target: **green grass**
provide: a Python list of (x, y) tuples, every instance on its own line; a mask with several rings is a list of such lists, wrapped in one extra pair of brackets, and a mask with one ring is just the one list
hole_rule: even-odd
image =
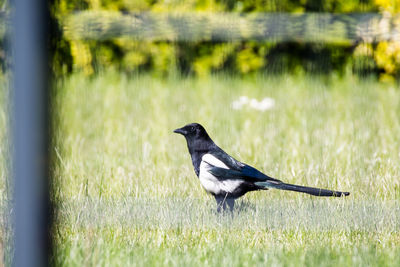
[[(270, 265), (279, 266), (331, 266), (344, 265), (367, 266), (397, 266), (400, 260), (400, 90), (392, 85), (383, 85), (371, 80), (361, 81), (351, 77), (341, 79), (331, 78), (281, 76), (277, 77), (256, 76), (247, 78), (219, 76), (200, 79), (190, 78), (159, 78), (146, 75), (129, 77), (110, 72), (89, 79), (77, 74), (57, 83), (55, 110), (59, 111), (54, 115), (57, 125), (53, 150), (57, 158), (54, 168), (55, 177), (52, 197), (57, 207), (54, 240), (56, 247), (52, 261), (57, 266), (125, 266), (129, 265), (236, 266)], [(214, 199), (202, 189), (194, 173), (184, 139), (171, 131), (190, 122), (198, 122), (204, 125), (215, 142), (234, 157), (286, 182), (349, 191), (351, 197), (339, 199), (320, 199), (297, 193), (273, 190), (249, 193), (239, 201), (233, 215), (216, 215)], [(233, 110), (230, 103), (243, 95), (259, 99), (270, 96), (276, 100), (275, 109), (263, 112), (250, 109)], [(3, 181), (0, 186), (3, 193), (6, 188)]]

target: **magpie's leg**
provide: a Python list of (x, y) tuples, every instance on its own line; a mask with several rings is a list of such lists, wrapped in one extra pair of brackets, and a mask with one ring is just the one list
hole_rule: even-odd
[(228, 205), (231, 212), (232, 212), (234, 208), (235, 200), (234, 198), (227, 198), (226, 201)]
[(215, 196), (215, 197), (217, 204), (217, 212), (219, 212), (219, 213), (226, 210), (226, 198), (223, 196)]
[(227, 198), (227, 196), (215, 196), (215, 197), (217, 204), (217, 212), (227, 211), (227, 206), (228, 206), (230, 211), (233, 211), (235, 199), (233, 198)]

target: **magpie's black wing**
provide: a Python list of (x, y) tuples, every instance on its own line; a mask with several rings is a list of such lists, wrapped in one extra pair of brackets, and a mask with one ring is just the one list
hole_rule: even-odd
[(222, 180), (229, 179), (242, 179), (249, 182), (252, 182), (261, 189), (275, 188), (276, 189), (293, 191), (305, 193), (316, 196), (337, 197), (346, 196), (350, 194), (349, 192), (343, 192), (311, 187), (288, 184), (276, 179), (269, 177), (256, 169), (246, 164), (239, 162), (230, 156), (221, 149), (219, 149), (209, 153), (219, 161), (220, 161), (226, 166), (216, 166), (206, 161), (208, 164), (208, 171), (218, 179)]
[(220, 148), (219, 147), (215, 147), (212, 151), (209, 151), (209, 155), (210, 154), (216, 158), (221, 161), (230, 169), (240, 171), (241, 169), (245, 164), (244, 164), (239, 161), (238, 161), (232, 157)]
[(210, 152), (214, 157), (215, 157), (223, 162), (228, 168), (228, 169), (215, 166), (209, 166), (209, 172), (213, 174), (216, 177), (220, 179), (233, 179), (231, 178), (243, 179), (250, 182), (255, 182), (272, 181), (276, 183), (281, 183), (281, 181), (270, 177), (259, 171), (253, 167), (236, 160), (221, 149)]
[(219, 179), (223, 180), (226, 179), (242, 179), (251, 182), (263, 182), (268, 181), (276, 183), (281, 183), (281, 181), (270, 177), (262, 173), (256, 169), (248, 165), (244, 164), (244, 166), (240, 168), (242, 169), (240, 170), (228, 169), (210, 165), (208, 170), (210, 173)]

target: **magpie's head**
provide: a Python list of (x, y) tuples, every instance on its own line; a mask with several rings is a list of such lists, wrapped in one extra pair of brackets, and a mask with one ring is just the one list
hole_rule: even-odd
[(182, 134), (186, 139), (188, 141), (192, 141), (200, 139), (206, 140), (210, 140), (210, 138), (207, 133), (203, 126), (197, 123), (192, 123), (186, 125), (181, 128), (174, 130), (174, 133)]

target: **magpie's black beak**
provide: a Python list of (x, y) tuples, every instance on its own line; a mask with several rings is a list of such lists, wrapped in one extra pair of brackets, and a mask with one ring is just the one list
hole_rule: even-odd
[(176, 129), (172, 132), (184, 135), (187, 134), (186, 130), (183, 129), (183, 128), (180, 128)]

